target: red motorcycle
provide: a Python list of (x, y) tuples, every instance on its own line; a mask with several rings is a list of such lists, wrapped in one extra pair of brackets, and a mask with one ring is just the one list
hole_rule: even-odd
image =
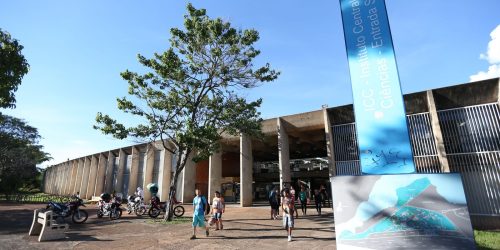
[(148, 211), (148, 215), (152, 218), (154, 218), (158, 217), (162, 210), (163, 210), (162, 205), (160, 202), (160, 199), (156, 196), (152, 196), (149, 207)]
[[(162, 211), (166, 213), (166, 205), (165, 203), (161, 203), (159, 198), (157, 196), (153, 196), (150, 201), (151, 204), (149, 205), (148, 214), (151, 218), (155, 218), (159, 216)], [(184, 212), (185, 214), (185, 210), (184, 208), (181, 204), (181, 202), (177, 202), (174, 198), (174, 204), (173, 212), (174, 216), (179, 217), (183, 216)]]

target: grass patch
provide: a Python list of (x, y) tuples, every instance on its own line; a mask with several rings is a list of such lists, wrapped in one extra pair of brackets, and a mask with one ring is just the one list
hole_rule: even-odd
[(192, 222), (192, 218), (188, 217), (183, 217), (175, 218), (175, 217), (171, 220), (173, 221), (165, 221), (163, 218), (159, 219), (153, 219), (147, 220), (147, 223), (155, 224), (168, 225), (173, 225), (180, 224), (191, 223)]
[(475, 230), (474, 233), (476, 244), (479, 250), (500, 250), (500, 231), (483, 231)]
[(0, 194), (0, 201), (14, 202), (23, 203), (46, 203), (49, 201), (59, 202), (61, 203), (66, 202), (70, 200), (70, 198), (66, 196), (53, 195), (41, 193), (34, 193), (24, 192), (24, 193), (2, 194)]

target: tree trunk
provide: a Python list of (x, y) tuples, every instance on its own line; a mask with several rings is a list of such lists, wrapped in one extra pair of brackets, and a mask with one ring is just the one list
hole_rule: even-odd
[(171, 181), (170, 186), (170, 190), (168, 200), (166, 203), (166, 210), (164, 220), (167, 221), (171, 221), (173, 217), (173, 198), (175, 195), (177, 190), (176, 189), (178, 178), (185, 166), (187, 158), (190, 152), (190, 150), (186, 150), (181, 153), (177, 158), (176, 169), (175, 167), (174, 175)]

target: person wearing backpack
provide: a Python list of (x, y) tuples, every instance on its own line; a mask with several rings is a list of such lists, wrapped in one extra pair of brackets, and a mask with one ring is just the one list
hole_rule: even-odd
[(279, 199), (277, 189), (277, 187), (274, 187), (269, 194), (269, 201), (271, 208), (271, 218), (272, 220), (276, 220), (278, 215), (279, 203)]
[(195, 192), (196, 196), (193, 200), (193, 220), (192, 224), (193, 228), (193, 234), (190, 239), (196, 239), (196, 227), (205, 227), (207, 238), (209, 235), (209, 229), (207, 225), (205, 223), (205, 213), (208, 207), (208, 204), (206, 198), (202, 195), (199, 189), (195, 189)]

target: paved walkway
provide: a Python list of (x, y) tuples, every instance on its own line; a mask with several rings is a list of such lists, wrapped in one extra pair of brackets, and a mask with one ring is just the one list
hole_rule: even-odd
[[(331, 208), (323, 209), (323, 216), (317, 216), (315, 211), (312, 207), (307, 210), (311, 215), (301, 216), (295, 221), (296, 225), (292, 242), (287, 242), (286, 232), (282, 227), (282, 220), (270, 220), (269, 207), (265, 206), (259, 207), (242, 208), (229, 204), (223, 217), (224, 221), (224, 230), (220, 231), (211, 230), (209, 238), (205, 236), (203, 230), (199, 230), (198, 239), (189, 240), (192, 233), (191, 224), (187, 223), (168, 225), (157, 223), (148, 218), (125, 214), (120, 220), (112, 221), (106, 218), (97, 219), (94, 207), (90, 205), (88, 209), (89, 213), (89, 220), (81, 225), (70, 224), (70, 231), (66, 240), (39, 243), (36, 237), (27, 236), (31, 223), (33, 209), (44, 207), (44, 204), (37, 204), (21, 205), (0, 203), (0, 249), (105, 249), (109, 248), (126, 249), (249, 249), (336, 249), (333, 219)], [(187, 205), (185, 215), (191, 216), (193, 210)]]

